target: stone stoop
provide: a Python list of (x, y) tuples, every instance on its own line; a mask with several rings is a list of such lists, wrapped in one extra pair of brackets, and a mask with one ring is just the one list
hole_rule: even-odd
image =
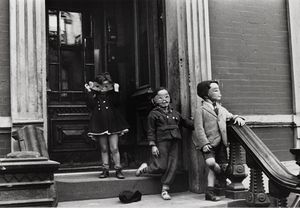
[[(125, 179), (117, 179), (115, 176), (115, 171), (110, 171), (110, 177), (103, 179), (98, 178), (100, 172), (91, 172), (69, 173), (65, 173), (55, 174), (55, 180), (57, 188), (58, 202), (68, 201), (72, 201), (94, 199), (100, 199), (116, 197), (120, 194), (119, 193), (125, 190), (132, 190), (130, 191), (138, 190), (144, 195), (153, 194), (157, 194), (161, 192), (161, 186), (160, 177), (156, 176), (147, 176), (135, 177), (135, 170), (124, 170)], [(188, 190), (188, 180), (187, 173), (183, 172), (177, 173), (171, 192), (182, 192)]]
[(57, 196), (54, 178), (54, 172), (59, 168), (59, 163), (49, 160), (44, 157), (39, 157), (37, 158), (2, 158), (0, 161), (0, 207), (24, 207), (40, 206), (44, 207), (49, 206), (57, 206)]

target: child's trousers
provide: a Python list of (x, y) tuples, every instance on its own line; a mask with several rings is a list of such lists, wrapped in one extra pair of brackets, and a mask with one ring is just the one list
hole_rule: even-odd
[(153, 160), (152, 162), (147, 168), (146, 172), (152, 174), (156, 174), (161, 173), (163, 174), (161, 180), (162, 184), (165, 185), (171, 185), (175, 178), (178, 160), (178, 142), (177, 138), (172, 140), (167, 140), (156, 143), (159, 151), (159, 156), (157, 157), (153, 156)]

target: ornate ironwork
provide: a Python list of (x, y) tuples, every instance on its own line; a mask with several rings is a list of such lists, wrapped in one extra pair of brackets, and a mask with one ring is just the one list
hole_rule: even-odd
[(229, 163), (227, 168), (226, 173), (231, 182), (227, 187), (227, 189), (225, 192), (225, 196), (228, 198), (238, 199), (239, 198), (244, 198), (246, 194), (246, 190), (247, 190), (242, 183), (242, 182), (247, 176), (244, 165), (245, 163), (242, 156), (241, 149), (241, 145), (232, 138), (230, 138), (230, 150)]

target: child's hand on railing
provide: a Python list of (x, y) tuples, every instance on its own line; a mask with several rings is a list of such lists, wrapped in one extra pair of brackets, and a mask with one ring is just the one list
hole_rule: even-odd
[(245, 125), (245, 120), (239, 117), (238, 117), (234, 120), (234, 124), (239, 124), (237, 125), (241, 126)]

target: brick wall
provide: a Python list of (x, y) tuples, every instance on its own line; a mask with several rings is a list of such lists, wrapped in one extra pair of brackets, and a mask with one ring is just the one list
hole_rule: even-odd
[(288, 114), (292, 113), (292, 98), (291, 75), (289, 59), (288, 27), (287, 22), (287, 13), (285, 0), (264, 0), (260, 1), (254, 0), (211, 0), (209, 1), (212, 65), (212, 70), (213, 78), (221, 81), (223, 94), (223, 104), (227, 106), (232, 112), (246, 114)]
[[(289, 58), (288, 26), (287, 19), (287, 10), (285, 0), (209, 0), (211, 53), (212, 55), (212, 74), (214, 79), (220, 80), (223, 99), (223, 105), (228, 108), (231, 112), (244, 115), (283, 114), (292, 114), (292, 97), (291, 72)], [(280, 160), (290, 160), (293, 158), (288, 150), (293, 147), (293, 129), (289, 128), (256, 128), (254, 130), (257, 134)]]
[[(9, 0), (1, 0), (0, 3), (0, 117), (10, 117), (10, 72), (9, 39)], [(6, 128), (0, 128), (0, 157), (4, 156), (10, 152), (11, 141), (10, 138), (11, 134), (10, 132), (10, 128), (4, 127)]]
[(257, 135), (257, 136), (261, 138), (268, 147), (275, 154), (279, 160), (283, 161), (294, 160), (294, 156), (289, 152), (289, 149), (293, 147), (294, 143), (293, 138), (293, 129), (288, 127), (282, 128), (269, 128), (265, 127), (267, 128), (253, 128), (253, 130)]
[(10, 77), (9, 72), (10, 61), (9, 52), (9, 6), (8, 4), (9, 0), (1, 0), (0, 3), (0, 116), (10, 116)]

